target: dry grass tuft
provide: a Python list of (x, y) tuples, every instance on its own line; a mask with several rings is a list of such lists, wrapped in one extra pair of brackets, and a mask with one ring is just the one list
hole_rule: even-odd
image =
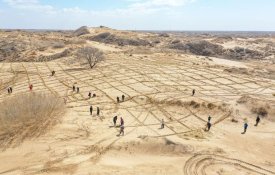
[(258, 115), (267, 116), (274, 116), (275, 111), (267, 102), (257, 98), (254, 98), (246, 95), (244, 96), (243, 96), (237, 101), (238, 103), (246, 105), (250, 110), (253, 113)]
[(212, 110), (217, 108), (221, 110), (225, 110), (224, 108), (225, 106), (220, 105), (216, 105), (212, 103), (202, 102), (192, 100), (190, 101), (174, 100), (175, 99), (167, 100), (165, 99), (161, 100), (152, 98), (148, 97), (150, 98), (145, 99), (149, 102), (153, 104), (163, 105), (172, 106), (186, 107), (199, 108), (203, 108), (207, 109)]
[(18, 95), (10, 98), (4, 101), (0, 105), (0, 147), (3, 149), (13, 146), (13, 147), (18, 145), (28, 138), (32, 138), (37, 137), (43, 134), (56, 124), (60, 115), (64, 114), (65, 110), (65, 107), (62, 99), (58, 98), (53, 95), (49, 94), (35, 93), (26, 93), (28, 94)]

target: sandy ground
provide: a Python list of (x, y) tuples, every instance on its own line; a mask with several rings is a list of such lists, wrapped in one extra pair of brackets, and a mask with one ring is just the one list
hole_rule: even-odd
[[(130, 56), (123, 53), (112, 53), (120, 50), (104, 46), (105, 51), (109, 51), (106, 61), (100, 64), (93, 70), (84, 69), (76, 65), (69, 66), (65, 64), (66, 60), (62, 60), (40, 63), (0, 63), (2, 84), (0, 97), (1, 101), (9, 97), (6, 91), (5, 85), (12, 85), (14, 90), (13, 94), (28, 93), (28, 84), (32, 83), (35, 91), (50, 92), (67, 99), (67, 113), (50, 132), (38, 138), (27, 140), (17, 147), (10, 147), (0, 153), (0, 174), (12, 175), (31, 174), (70, 174), (89, 175), (118, 174), (122, 175), (151, 174), (220, 175), (251, 175), (262, 174), (271, 175), (275, 174), (275, 123), (263, 118), (258, 127), (253, 127), (257, 115), (251, 113), (245, 106), (235, 102), (245, 94), (266, 101), (274, 109), (275, 99), (272, 95), (275, 91), (275, 81), (241, 74), (230, 74), (218, 68), (213, 68), (201, 63), (201, 58), (185, 55), (175, 55), (155, 54), (147, 56), (141, 55)], [(125, 136), (117, 136), (119, 129), (112, 126), (112, 118), (116, 115), (125, 119)], [(230, 67), (234, 65), (245, 66), (239, 63), (230, 61), (224, 61), (217, 59), (208, 64), (219, 64)], [(212, 116), (213, 126), (209, 133), (204, 130), (208, 115)], [(101, 108), (100, 116), (90, 115), (89, 110), (90, 105)], [(243, 118), (248, 118), (249, 124), (248, 132), (242, 136)], [(116, 96), (126, 95), (126, 100), (120, 103), (116, 103)], [(75, 82), (81, 93), (72, 93), (72, 86)], [(193, 107), (187, 104), (192, 101), (206, 106)], [(88, 99), (88, 91), (97, 94), (95, 98)], [(161, 119), (165, 120), (165, 129), (160, 129)], [(56, 76), (50, 76), (51, 70), (56, 70)], [(194, 97), (190, 96), (194, 88), (196, 92)], [(215, 105), (214, 109), (207, 107), (208, 104)], [(234, 117), (237, 122), (230, 121)]]

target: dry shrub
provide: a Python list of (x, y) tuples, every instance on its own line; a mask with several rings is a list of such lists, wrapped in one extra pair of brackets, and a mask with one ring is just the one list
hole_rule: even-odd
[(246, 105), (250, 110), (253, 113), (258, 115), (267, 116), (273, 116), (275, 112), (275, 111), (266, 101), (256, 98), (251, 97), (247, 95), (244, 95), (237, 101), (238, 103)]
[[(267, 116), (268, 114), (268, 112), (266, 108), (264, 107), (252, 107), (251, 111), (254, 113), (255, 113), (262, 116)], [(268, 106), (267, 108), (269, 108)]]
[(18, 95), (7, 99), (0, 104), (0, 146), (3, 150), (11, 146), (16, 146), (23, 142), (27, 138), (32, 138), (37, 137), (43, 134), (53, 126), (55, 125), (58, 120), (58, 116), (62, 115), (65, 111), (65, 107), (62, 99), (58, 98), (53, 95), (49, 94), (37, 93), (26, 93), (28, 94)]
[(220, 104), (216, 105), (212, 103), (208, 102), (201, 102), (193, 100), (189, 101), (175, 100), (174, 99), (168, 100), (165, 99), (161, 100), (148, 97), (150, 98), (146, 98), (146, 101), (151, 103), (152, 104), (162, 105), (173, 106), (185, 107), (200, 108), (203, 110), (203, 109), (212, 110), (217, 109), (223, 111), (227, 111), (227, 106), (224, 104)]
[(137, 38), (132, 38), (120, 36), (113, 34), (112, 34), (108, 32), (104, 32), (106, 33), (101, 33), (95, 36), (90, 37), (89, 40), (90, 40), (103, 43), (110, 44), (115, 44), (121, 46), (128, 46), (126, 45), (135, 46), (147, 46), (151, 44), (149, 41), (143, 39)]
[(70, 56), (71, 52), (71, 50), (69, 49), (65, 49), (64, 51), (50, 55), (42, 56), (39, 57), (35, 60), (38, 61), (42, 62), (45, 61), (49, 61), (54, 60), (65, 57)]
[(84, 47), (79, 49), (78, 49), (77, 53), (77, 57), (86, 61), (89, 65), (91, 69), (95, 66), (96, 66), (96, 64), (104, 60), (104, 56), (103, 52), (98, 49), (94, 47)]
[(59, 42), (55, 42), (52, 44), (52, 48), (57, 49), (64, 48), (65, 46), (64, 42), (60, 41)]
[[(210, 103), (206, 106), (210, 109), (212, 109), (216, 108), (216, 105), (215, 105), (211, 103)], [(219, 105), (219, 107), (220, 107), (220, 106)]]
[(190, 107), (191, 106), (194, 108), (199, 108), (200, 106), (200, 104), (195, 101), (192, 100), (190, 103)]

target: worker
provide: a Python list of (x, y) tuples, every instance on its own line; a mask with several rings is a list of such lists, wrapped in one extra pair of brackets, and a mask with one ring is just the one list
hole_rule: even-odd
[(159, 128), (164, 129), (165, 124), (164, 123), (164, 119), (162, 119), (161, 122), (161, 127)]
[(195, 94), (195, 89), (193, 89), (192, 94), (193, 97)]
[(29, 86), (30, 91), (32, 91), (33, 87), (33, 85), (31, 83)]
[(97, 116), (101, 115), (100, 114), (100, 110), (98, 106), (97, 108)]
[(245, 120), (244, 126), (244, 130), (242, 134), (245, 134), (247, 130), (248, 126), (248, 124)]
[(260, 121), (260, 116), (258, 115), (256, 119), (256, 124), (253, 126), (258, 126), (258, 124)]
[(122, 95), (122, 100), (124, 103), (125, 97), (125, 95)]
[(117, 118), (119, 117), (115, 116), (113, 119), (114, 127), (116, 127)]

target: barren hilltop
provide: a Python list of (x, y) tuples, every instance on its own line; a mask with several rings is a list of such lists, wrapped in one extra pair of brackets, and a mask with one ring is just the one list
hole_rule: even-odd
[[(275, 32), (189, 32), (121, 31), (102, 26), (95, 29), (84, 26), (74, 31), (10, 30), (0, 30), (0, 103), (0, 174), (14, 175), (33, 174), (68, 174), (91, 175), (115, 174), (136, 175), (142, 174), (203, 175), (236, 175), (275, 175)], [(118, 117), (114, 126), (114, 116)]]

